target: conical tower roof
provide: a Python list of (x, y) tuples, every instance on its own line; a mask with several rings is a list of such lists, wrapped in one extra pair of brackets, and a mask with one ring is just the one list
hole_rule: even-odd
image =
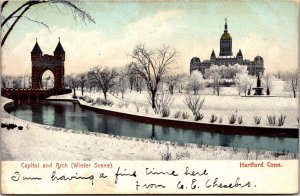
[(241, 49), (239, 49), (239, 53), (238, 51), (237, 56), (243, 56), (242, 51), (241, 53)]
[(54, 52), (54, 54), (61, 54), (65, 53), (65, 52), (60, 42), (60, 39), (59, 41)]
[(213, 50), (211, 54), (211, 57), (216, 57), (214, 50)]
[(42, 51), (39, 46), (38, 42), (36, 42), (34, 47), (31, 52), (32, 53), (41, 53), (42, 55)]

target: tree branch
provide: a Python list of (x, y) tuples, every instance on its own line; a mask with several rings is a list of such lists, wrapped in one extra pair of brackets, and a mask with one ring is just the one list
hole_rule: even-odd
[(1, 47), (3, 46), (8, 36), (18, 21), (22, 16), (31, 6), (30, 3), (23, 11), (16, 19), (12, 25), (10, 27), (6, 33), (1, 41)]
[(1, 12), (2, 12), (4, 7), (5, 7), (8, 2), (9, 1), (3, 1), (2, 5), (1, 6)]
[[(43, 22), (31, 19), (29, 17), (23, 16), (20, 18), (24, 18), (32, 22), (34, 22), (39, 24), (47, 28), (48, 30), (49, 32), (50, 30), (50, 29), (48, 25)], [(17, 16), (12, 16), (15, 17), (19, 17)]]

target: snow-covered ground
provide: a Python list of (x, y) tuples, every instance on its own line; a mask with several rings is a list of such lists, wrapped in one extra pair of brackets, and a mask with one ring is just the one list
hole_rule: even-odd
[(178, 159), (183, 160), (204, 160), (249, 159), (253, 160), (260, 159), (295, 159), (299, 155), (289, 154), (277, 154), (273, 152), (259, 151), (249, 151), (245, 149), (240, 149), (228, 147), (221, 147), (191, 144), (184, 145), (180, 145), (168, 142), (117, 136), (110, 136), (105, 134), (90, 132), (81, 132), (42, 125), (18, 119), (5, 112), (3, 106), (11, 100), (2, 97), (2, 123), (13, 123), (19, 126), (23, 126), (24, 130), (16, 130), (18, 129), (8, 130), (5, 128), (1, 129), (2, 160), (36, 160), (40, 161), (55, 160), (83, 160), (87, 161), (94, 160), (161, 160), (169, 155), (169, 159), (174, 160)]
[[(225, 87), (221, 88), (221, 96), (213, 95), (212, 92), (213, 90), (209, 88), (200, 91), (201, 97), (205, 100), (201, 112), (205, 117), (199, 123), (210, 123), (212, 114), (216, 115), (218, 119), (215, 123), (229, 124), (229, 116), (235, 114), (242, 117), (243, 121), (240, 125), (247, 126), (274, 126), (269, 124), (267, 116), (270, 115), (276, 115), (276, 122), (280, 115), (286, 116), (284, 125), (280, 127), (291, 128), (298, 128), (298, 99), (291, 96), (282, 97), (284, 96), (278, 96), (284, 94), (292, 94), (285, 91), (284, 84), (282, 81), (274, 81), (276, 87), (270, 97), (266, 96), (258, 97), (248, 97), (238, 96), (238, 90), (234, 87)], [(121, 112), (154, 117), (162, 117), (162, 114), (155, 114), (147, 100), (148, 93), (145, 91), (139, 92), (127, 90), (123, 99), (120, 93), (118, 94), (108, 94), (108, 99), (114, 102), (113, 106), (105, 106), (96, 104), (92, 106), (95, 107)], [(170, 114), (169, 118), (175, 119), (174, 115), (177, 111), (186, 112), (189, 114), (189, 118), (184, 120), (195, 121), (192, 113), (184, 103), (185, 95), (187, 94), (175, 92), (172, 98), (174, 101), (170, 108)], [(93, 91), (91, 92), (84, 92), (84, 96), (91, 97), (94, 101), (99, 97), (103, 99), (104, 98), (103, 93)], [(72, 99), (72, 94), (65, 95), (49, 97), (55, 99)], [(259, 125), (255, 124), (254, 116), (261, 117), (261, 121)], [(88, 103), (79, 99), (81, 104), (92, 105), (91, 103)], [(81, 96), (81, 90), (76, 91), (78, 97)], [(128, 103), (128, 107), (124, 106), (124, 103)], [(219, 122), (220, 118), (222, 118), (222, 122)], [(237, 121), (234, 125), (239, 125)], [(176, 120), (183, 120), (180, 118)]]

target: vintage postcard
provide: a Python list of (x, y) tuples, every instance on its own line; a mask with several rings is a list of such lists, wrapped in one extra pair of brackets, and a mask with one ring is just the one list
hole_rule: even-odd
[(299, 2), (282, 0), (268, 1), (227, 1), (223, 0), (167, 1), (105, 1), (33, 0), (15, 1), (1, 1), (1, 194), (294, 194), (298, 193), (299, 123), (298, 103), (299, 89), (298, 65), (299, 61)]

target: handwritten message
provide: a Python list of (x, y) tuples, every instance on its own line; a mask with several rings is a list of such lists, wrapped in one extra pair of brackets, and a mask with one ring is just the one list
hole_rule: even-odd
[[(249, 163), (238, 161), (201, 161), (182, 162), (134, 161), (94, 162), (71, 162), (4, 162), (1, 170), (6, 169), (2, 176), (2, 180), (5, 179), (6, 191), (10, 186), (9, 193), (15, 193), (16, 187), (23, 189), (27, 193), (31, 192), (28, 186), (34, 186), (34, 190), (40, 193), (260, 193), (268, 187), (276, 187), (273, 183), (280, 182), (285, 176), (288, 181), (282, 182), (290, 187), (287, 191), (296, 191), (297, 184), (291, 182), (291, 179), (297, 180), (297, 176), (292, 173), (287, 174), (286, 172), (293, 169), (297, 161), (265, 162), (249, 162)], [(279, 187), (285, 187), (281, 183)], [(282, 188), (281, 193), (286, 191)], [(272, 168), (267, 166), (272, 164)], [(246, 163), (249, 167), (245, 167)], [(278, 176), (278, 180), (274, 179)]]

